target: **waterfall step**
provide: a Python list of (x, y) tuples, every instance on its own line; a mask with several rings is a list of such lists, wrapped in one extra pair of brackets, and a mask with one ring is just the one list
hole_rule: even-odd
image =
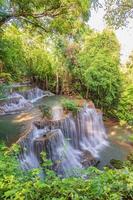
[(64, 118), (59, 120), (49, 120), (37, 121), (33, 123), (33, 129), (26, 136), (19, 140), (19, 142), (22, 148), (22, 152), (20, 154), (20, 159), (23, 169), (29, 169), (37, 166), (37, 160), (39, 165), (41, 163), (41, 159), (40, 152), (45, 151), (48, 159), (52, 160), (53, 164), (53, 169), (60, 175), (64, 176), (79, 175), (79, 171), (86, 167), (96, 165), (99, 159), (99, 152), (108, 145), (107, 137), (102, 119), (102, 114), (97, 112), (95, 108), (89, 108), (86, 106), (79, 111), (76, 116), (68, 115)]
[(1, 101), (0, 102), (0, 115), (12, 114), (17, 113), (20, 111), (27, 110), (28, 108), (28, 110), (32, 108), (32, 104), (42, 98), (46, 96), (53, 96), (54, 94), (48, 91), (44, 91), (38, 88), (32, 88), (32, 89), (22, 92), (16, 93), (18, 92), (14, 92), (9, 95), (8, 94), (8, 98)]

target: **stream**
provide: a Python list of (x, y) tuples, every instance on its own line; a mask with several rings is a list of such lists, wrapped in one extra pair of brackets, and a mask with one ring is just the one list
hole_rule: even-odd
[[(64, 97), (60, 96), (50, 96), (48, 97), (44, 97), (33, 103), (33, 107), (28, 110), (19, 112), (18, 114), (0, 116), (0, 140), (4, 141), (8, 146), (9, 146), (14, 143), (21, 137), (26, 134), (26, 133), (30, 128), (33, 121), (41, 119), (41, 113), (39, 109), (39, 106), (43, 104), (51, 106), (55, 106), (59, 105), (61, 100)], [(130, 130), (126, 130), (126, 128), (121, 128), (117, 125), (113, 125), (105, 124), (106, 132), (108, 136), (109, 144), (108, 146), (107, 146), (99, 152), (100, 158), (100, 162), (98, 166), (98, 168), (102, 169), (105, 165), (109, 164), (109, 161), (112, 159), (125, 160), (127, 156), (133, 149), (133, 147), (124, 140), (126, 134), (131, 134)]]

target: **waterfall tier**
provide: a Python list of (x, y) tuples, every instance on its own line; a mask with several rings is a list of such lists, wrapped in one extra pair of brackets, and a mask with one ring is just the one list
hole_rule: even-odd
[(8, 95), (8, 98), (4, 100), (0, 101), (0, 115), (9, 114), (13, 114), (18, 112), (22, 110), (26, 110), (32, 108), (32, 103), (33, 103), (42, 98), (45, 96), (50, 96), (54, 95), (52, 93), (48, 91), (44, 91), (38, 88), (34, 88), (23, 92), (17, 92), (19, 93), (14, 92)]
[(105, 131), (101, 113), (97, 113), (95, 109), (86, 107), (83, 107), (74, 118), (71, 114), (65, 117), (58, 120), (53, 120), (49, 121), (45, 120), (35, 122), (32, 131), (23, 138), (18, 141), (22, 147), (22, 151), (20, 154), (20, 159), (23, 169), (30, 169), (38, 166), (42, 162), (41, 159), (40, 153), (44, 151), (46, 152), (47, 158), (51, 160), (53, 164), (53, 169), (59, 174), (66, 176), (74, 175), (78, 174), (78, 171), (88, 166), (96, 164), (96, 160), (99, 159), (99, 153), (104, 147), (108, 145), (107, 138)]

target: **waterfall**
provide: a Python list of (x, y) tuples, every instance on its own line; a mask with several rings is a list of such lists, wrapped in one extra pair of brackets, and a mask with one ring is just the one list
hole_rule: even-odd
[(27, 169), (37, 168), (41, 166), (40, 165), (38, 159), (35, 155), (33, 149), (34, 140), (44, 134), (44, 129), (40, 130), (42, 129), (38, 129), (35, 127), (34, 126), (30, 134), (27, 136), (21, 139), (20, 140), (19, 142), (22, 148), (21, 151), (19, 158), (19, 161), (20, 159), (22, 169), (26, 170)]
[(89, 150), (90, 153), (95, 157), (99, 157), (99, 151), (103, 148), (108, 145), (107, 138), (102, 118), (102, 114), (101, 113), (97, 113), (96, 109), (94, 109), (84, 108), (79, 114), (77, 120), (77, 131), (79, 131), (80, 145), (81, 149), (85, 150)]
[(74, 149), (65, 138), (61, 130), (59, 129), (54, 129), (56, 130), (51, 130), (46, 136), (38, 139), (34, 141), (34, 151), (37, 157), (40, 161), (40, 154), (42, 151), (46, 151), (47, 152), (47, 156), (53, 163), (54, 164), (53, 169), (59, 174), (65, 176), (75, 175), (79, 173), (78, 169), (82, 169), (82, 166), (80, 162), (81, 156), (81, 152), (77, 150)]
[(54, 121), (59, 120), (61, 120), (63, 117), (63, 108), (60, 106), (55, 106), (53, 107), (52, 108), (52, 118)]
[(45, 96), (45, 92), (42, 90), (36, 87), (37, 88), (31, 88), (33, 89), (22, 92), (21, 93), (24, 97), (25, 99), (31, 101), (29, 102), (33, 103)]
[(54, 95), (52, 93), (48, 91), (44, 91), (36, 87), (36, 88), (31, 89), (23, 92), (13, 92), (13, 93), (8, 95), (8, 97), (5, 101), (0, 103), (0, 115), (9, 114), (13, 114), (19, 112), (17, 111), (26, 110), (32, 108), (32, 103), (33, 103), (42, 98), (45, 96), (50, 96)]
[(94, 165), (99, 157), (99, 153), (102, 149), (108, 145), (107, 137), (102, 119), (102, 114), (97, 112), (94, 108), (90, 108), (86, 107), (82, 108), (74, 118), (72, 114), (62, 117), (62, 109), (59, 107), (54, 107), (53, 112), (53, 120), (48, 120), (50, 121), (45, 120), (34, 122), (34, 126), (32, 130), (28, 135), (23, 138), (20, 138), (19, 142), (22, 148), (22, 152), (20, 154), (20, 159), (23, 169), (29, 169), (38, 167), (41, 162), (42, 162), (41, 158), (40, 153), (44, 151), (46, 152), (47, 158), (51, 160), (53, 164), (53, 168), (59, 175), (66, 176), (77, 175), (80, 170), (91, 165)]
[[(28, 109), (32, 107), (32, 104), (26, 100), (23, 96), (19, 94), (14, 92), (13, 94), (12, 92), (12, 94), (8, 96), (8, 98), (5, 102), (0, 104), (0, 110), (2, 110), (2, 114), (8, 114), (8, 113), (12, 114), (16, 113), (21, 110), (26, 109)], [(1, 111), (0, 113), (1, 115)]]

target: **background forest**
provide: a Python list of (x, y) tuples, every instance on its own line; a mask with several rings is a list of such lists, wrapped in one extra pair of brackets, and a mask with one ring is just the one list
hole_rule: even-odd
[[(132, 17), (132, 13), (133, 5), (132, 1), (120, 0), (118, 8), (115, 1), (108, 0), (106, 6), (106, 20), (109, 26), (102, 32), (96, 32), (89, 27), (88, 22), (91, 12), (91, 8), (98, 8), (100, 5), (98, 1), (82, 0), (33, 0), (29, 1), (25, 0), (11, 0), (13, 1), (0, 0), (0, 98), (5, 98), (5, 91), (9, 88), (11, 83), (29, 81), (34, 85), (39, 87), (44, 90), (48, 90), (58, 95), (77, 96), (88, 100), (92, 100), (97, 108), (102, 110), (105, 119), (109, 118), (118, 121), (122, 124), (133, 126), (133, 54), (130, 55), (128, 61), (124, 66), (120, 62), (120, 45), (113, 30), (114, 27), (123, 26), (125, 25), (127, 17)], [(47, 169), (45, 182), (37, 178), (38, 170), (34, 170), (28, 174), (19, 170), (17, 160), (18, 147), (8, 150), (2, 143), (0, 153), (0, 199), (28, 199), (26, 200), (35, 199), (50, 199), (54, 200), (58, 199), (65, 200), (96, 200), (101, 199), (118, 200), (123, 199), (128, 200), (133, 199), (133, 180), (132, 155), (127, 162), (122, 163), (121, 169), (109, 169), (105, 168), (105, 171), (101, 171), (95, 168), (91, 168), (86, 172), (89, 179), (85, 180), (81, 178), (68, 178), (62, 180), (51, 171)], [(47, 167), (47, 162), (44, 157), (44, 163)]]

